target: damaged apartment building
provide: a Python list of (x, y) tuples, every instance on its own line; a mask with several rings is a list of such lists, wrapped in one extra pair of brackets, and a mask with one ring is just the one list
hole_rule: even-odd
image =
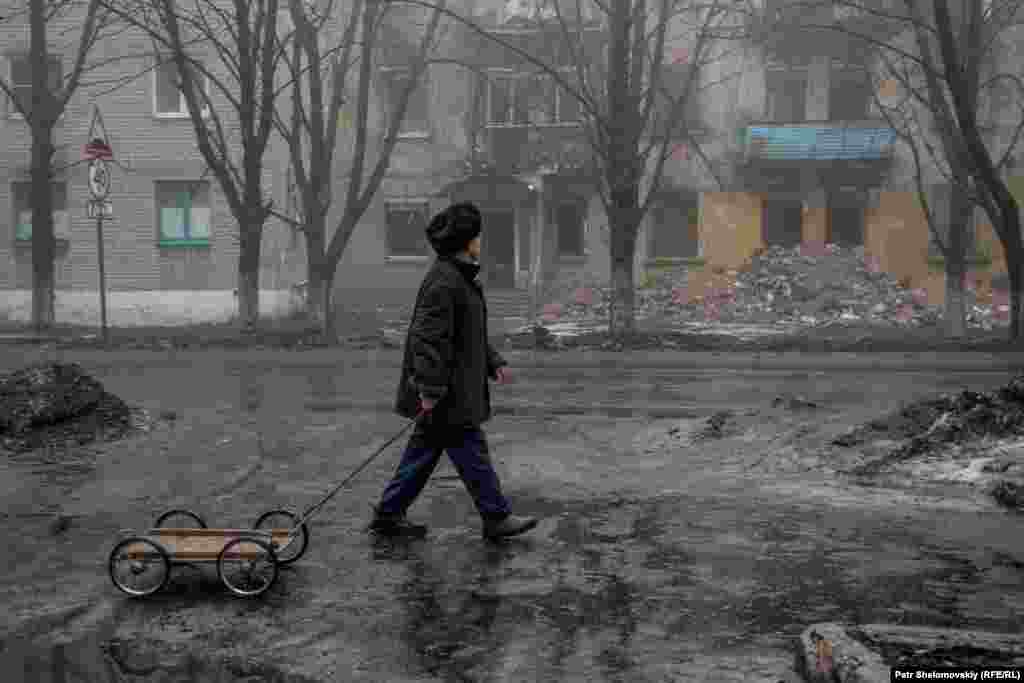
[[(716, 276), (740, 267), (761, 247), (825, 241), (862, 246), (889, 272), (929, 291), (930, 302), (942, 302), (942, 274), (916, 194), (911, 157), (872, 105), (887, 85), (869, 77), (878, 57), (852, 34), (864, 30), (883, 40), (894, 36), (892, 24), (824, 2), (822, 21), (842, 21), (852, 32), (808, 32), (792, 28), (808, 15), (794, 0), (743, 1), (744, 36), (714, 44), (695, 73), (696, 93), (683, 113), (687, 138), (672, 141), (661, 185), (641, 226), (635, 277), (667, 271), (688, 281), (690, 297), (700, 296)], [(531, 306), (565, 299), (576, 287), (609, 281), (609, 225), (595, 187), (582, 105), (522, 56), (524, 52), (565, 71), (569, 83), (578, 64), (549, 6), (530, 0), (477, 0), (451, 7), (518, 50), (510, 50), (457, 21), (446, 20), (433, 61), (412, 92), (386, 175), (347, 245), (335, 278), (335, 302), (347, 308), (404, 306), (410, 303), (432, 256), (423, 232), (430, 215), (452, 201), (474, 200), (484, 213), (483, 271), (494, 316), (528, 316)], [(237, 277), (237, 228), (214, 178), (205, 169), (169, 63), (113, 92), (75, 94), (57, 129), (58, 321), (98, 320), (97, 264), (94, 221), (86, 218), (87, 181), (77, 153), (88, 134), (93, 104), (100, 105), (119, 161), (112, 194), (115, 215), (107, 221), (107, 281), (113, 323), (219, 320), (234, 314)], [(26, 319), (30, 308), (31, 254), (26, 182), (29, 154), (25, 124), (7, 102), (0, 123), (4, 178), (0, 202), (7, 229), (0, 243), (0, 279), (6, 316)], [(369, 164), (409, 77), (423, 25), (422, 9), (394, 7), (383, 29), (374, 72), (368, 124)], [(303, 239), (293, 228), (272, 218), (264, 234), (260, 283), (262, 312), (277, 313), (302, 302), (296, 294), (306, 277)], [(600, 60), (607, 48), (606, 14), (594, 3), (566, 2), (561, 12), (578, 45)], [(693, 69), (693, 32), (673, 31), (665, 49), (664, 85), (670, 94), (680, 93)], [(266, 157), (266, 192), (289, 211), (297, 209), (285, 152), (274, 142)], [(334, 171), (337, 182), (329, 225), (337, 223), (351, 163), (353, 111), (342, 111)], [(3, 38), (11, 48), (4, 64), (15, 91), (27, 88), (27, 30), (8, 26)], [(995, 134), (1008, 141), (1020, 116), (1017, 100), (1001, 108), (995, 96), (984, 112)], [(1008, 30), (1004, 58), (1020, 65), (1022, 40)], [(55, 73), (67, 70), (72, 54), (53, 51)], [(995, 243), (986, 276), (1006, 268)], [(979, 219), (976, 244), (993, 243), (992, 231)], [(934, 200), (948, 195), (934, 173), (928, 180)], [(1007, 179), (1019, 189), (1019, 167), (1007, 164)], [(139, 68), (113, 60), (110, 69)]]
[[(638, 282), (650, 271), (685, 270), (691, 296), (699, 296), (716, 274), (740, 267), (761, 247), (817, 242), (861, 246), (889, 272), (929, 291), (931, 302), (941, 302), (943, 276), (916, 193), (910, 157), (874, 106), (874, 89), (892, 85), (871, 76), (878, 57), (855, 33), (868, 31), (882, 40), (896, 35), (898, 25), (878, 21), (869, 14), (823, 3), (824, 20), (841, 22), (850, 32), (787, 32), (786, 12), (807, 11), (776, 0), (759, 1), (744, 40), (714, 49), (696, 76), (699, 91), (684, 113), (691, 138), (674, 142), (661, 187), (642, 226), (635, 270)], [(549, 298), (564, 297), (579, 285), (607, 283), (609, 270), (608, 223), (594, 186), (580, 104), (520, 55), (455, 25), (441, 50), (453, 63), (433, 64), (412, 99), (386, 180), (351, 242), (338, 273), (338, 302), (386, 304), (406, 302), (431, 258), (422, 230), (431, 213), (451, 201), (472, 200), (485, 215), (483, 270), (497, 315), (526, 314), (535, 286)], [(520, 49), (571, 74), (576, 65), (553, 21), (536, 21), (546, 10), (528, 2), (479, 1), (471, 11), (478, 23)], [(405, 52), (390, 49), (380, 67), (377, 121), (382, 128), (402, 86), (412, 45)], [(685, 86), (693, 37), (666, 45), (666, 87), (671, 91)], [(562, 10), (562, 20), (579, 21), (577, 35), (586, 44), (607, 44), (602, 12), (584, 4), (583, 17)], [(942, 178), (933, 174), (928, 183), (941, 223)], [(978, 241), (994, 240), (979, 218)], [(988, 271), (999, 270), (998, 245)]]

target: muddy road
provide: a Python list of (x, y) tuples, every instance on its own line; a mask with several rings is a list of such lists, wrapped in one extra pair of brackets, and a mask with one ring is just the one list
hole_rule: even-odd
[(120, 528), (144, 528), (160, 510), (182, 504), (202, 514), (211, 526), (243, 526), (269, 507), (309, 505), (403, 424), (399, 418), (357, 406), (358, 402), (389, 402), (396, 372), (384, 364), (350, 362), (310, 364), (287, 352), (282, 359), (110, 356), (81, 359), (109, 390), (160, 415), (149, 433), (115, 444), (8, 458), (0, 464), (6, 512), (0, 523), (9, 547), (2, 579), (4, 643), (0, 665), (33, 681), (678, 681), (795, 681), (793, 643), (803, 626), (822, 620), (978, 627), (1003, 632), (1024, 628), (1024, 558), (1019, 543), (1024, 522), (967, 484), (852, 480), (839, 472), (844, 456), (825, 444), (837, 434), (910, 400), (965, 388), (985, 391), (1006, 382), (1007, 370), (983, 365), (905, 370), (831, 367), (808, 360), (805, 368), (520, 368), (516, 385), (498, 389), (496, 403), (506, 410), (489, 424), (494, 456), (510, 498), (517, 510), (546, 518), (530, 537), (500, 546), (484, 544), (469, 497), (445, 464), (410, 514), (432, 525), (425, 542), (376, 542), (364, 532), (370, 509), (397, 459), (397, 446), (380, 458), (313, 520), (311, 548), (262, 601), (243, 601), (225, 594), (213, 572), (178, 568), (163, 594), (132, 602), (116, 592), (105, 573), (105, 560)]

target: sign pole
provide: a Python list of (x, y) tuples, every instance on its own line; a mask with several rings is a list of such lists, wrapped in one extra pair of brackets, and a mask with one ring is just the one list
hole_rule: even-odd
[(108, 329), (107, 308), (105, 278), (105, 265), (103, 231), (102, 229), (103, 223), (103, 214), (102, 210), (97, 213), (96, 224), (98, 256), (100, 300), (101, 314), (102, 336), (104, 344), (107, 344), (109, 340)]
[[(89, 210), (95, 213), (96, 227), (102, 338), (105, 346), (109, 341), (109, 330), (107, 314), (107, 306), (103, 228), (104, 215), (110, 207), (107, 201), (110, 189), (110, 174), (107, 161), (114, 157), (108, 141), (108, 136), (98, 106), (94, 106), (93, 120), (90, 125), (89, 141), (84, 148), (85, 159), (89, 160), (88, 171), (89, 188), (92, 198), (89, 204)], [(102, 131), (102, 137), (96, 134), (97, 123)]]

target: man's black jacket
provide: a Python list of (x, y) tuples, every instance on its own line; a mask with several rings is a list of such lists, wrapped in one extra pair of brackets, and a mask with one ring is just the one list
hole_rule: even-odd
[(401, 378), (397, 393), (396, 412), (410, 419), (417, 415), (420, 395), (438, 401), (431, 417), (431, 424), (475, 428), (490, 419), (491, 411), (488, 378), (496, 378), (496, 369), (507, 364), (488, 340), (486, 303), (482, 288), (477, 279), (480, 266), (452, 257), (439, 257), (429, 270), (421, 285), (406, 340)]

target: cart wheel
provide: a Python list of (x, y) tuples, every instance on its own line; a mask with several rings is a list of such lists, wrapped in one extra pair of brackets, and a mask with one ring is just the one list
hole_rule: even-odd
[(162, 546), (150, 539), (135, 536), (121, 540), (110, 553), (108, 568), (110, 577), (117, 588), (132, 597), (140, 597), (150, 595), (159, 591), (166, 585), (170, 575), (171, 564), (167, 553)]
[[(153, 528), (159, 528), (165, 526), (171, 528), (192, 528), (193, 524), (204, 529), (208, 527), (205, 522), (198, 514), (186, 509), (172, 509), (161, 514), (156, 520)], [(165, 524), (165, 522), (174, 517), (184, 517), (192, 524), (183, 524), (179, 525)]]
[[(306, 551), (309, 541), (309, 533), (307, 525), (303, 523), (290, 542), (286, 541), (281, 547), (274, 546), (277, 553), (277, 562), (282, 565), (288, 565), (298, 560)], [(299, 520), (298, 516), (289, 510), (278, 509), (263, 513), (256, 521), (253, 529), (262, 530), (291, 530)]]
[(217, 565), (219, 578), (230, 591), (239, 597), (253, 597), (261, 595), (272, 587), (278, 576), (278, 565), (273, 547), (269, 543), (254, 537), (241, 537), (232, 539), (224, 546), (219, 555)]

